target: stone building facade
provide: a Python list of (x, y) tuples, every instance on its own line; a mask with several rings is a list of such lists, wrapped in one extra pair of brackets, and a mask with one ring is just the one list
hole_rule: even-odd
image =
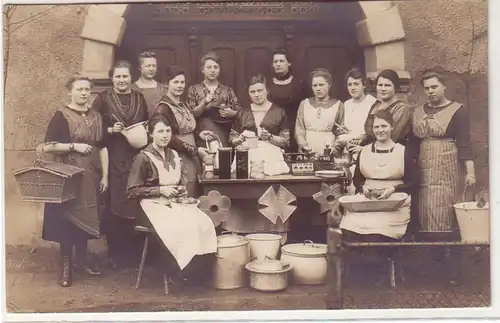
[[(448, 97), (467, 104), (470, 112), (471, 137), (473, 142), (478, 179), (480, 187), (488, 187), (488, 87), (487, 0), (433, 0), (430, 7), (431, 0), (414, 0), (410, 1), (353, 1), (347, 4), (330, 3), (332, 12), (327, 12), (316, 3), (239, 3), (233, 6), (211, 3), (168, 5), (155, 3), (145, 10), (147, 4), (57, 5), (28, 5), (18, 6), (10, 21), (11, 26), (8, 39), (4, 39), (8, 53), (4, 111), (5, 195), (6, 244), (39, 244), (42, 212), (42, 205), (21, 202), (17, 186), (11, 174), (13, 170), (32, 164), (35, 155), (33, 147), (42, 142), (48, 122), (56, 109), (66, 103), (67, 95), (64, 84), (70, 72), (81, 71), (95, 79), (96, 91), (108, 86), (107, 73), (114, 59), (132, 57), (140, 48), (129, 50), (141, 25), (147, 24), (149, 15), (162, 24), (171, 20), (178, 26), (190, 26), (190, 19), (203, 26), (203, 20), (218, 20), (236, 26), (243, 21), (276, 20), (276, 26), (283, 26), (283, 45), (296, 49), (301, 43), (300, 28), (319, 20), (327, 21), (330, 14), (336, 22), (317, 42), (318, 47), (324, 46), (324, 37), (341, 38), (355, 58), (344, 55), (346, 62), (330, 67), (342, 71), (354, 65), (362, 66), (370, 77), (382, 69), (391, 68), (397, 71), (405, 85), (401, 94), (413, 107), (426, 101), (418, 82), (423, 69), (439, 65), (449, 70)], [(198, 57), (198, 43), (204, 43), (197, 28), (185, 29), (187, 54)], [(284, 14), (290, 16), (289, 22), (279, 25), (279, 21)]]

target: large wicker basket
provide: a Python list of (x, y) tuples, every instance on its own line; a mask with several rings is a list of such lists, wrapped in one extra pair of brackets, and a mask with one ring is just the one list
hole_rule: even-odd
[(49, 203), (63, 203), (76, 197), (78, 185), (84, 170), (79, 167), (67, 164), (46, 161), (42, 160), (39, 155), (34, 163), (34, 166), (14, 171), (13, 174), (19, 186), (23, 201)]

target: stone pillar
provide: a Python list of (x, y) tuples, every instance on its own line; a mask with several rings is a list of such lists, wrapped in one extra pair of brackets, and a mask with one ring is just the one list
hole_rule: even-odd
[(369, 82), (368, 83), (368, 92), (375, 93), (374, 83), (376, 75), (383, 69), (392, 69), (396, 71), (401, 79), (401, 93), (404, 99), (408, 91), (411, 77), (405, 68), (405, 35), (403, 23), (397, 5), (389, 1), (375, 2), (360, 2), (361, 7), (365, 13), (366, 19), (361, 21), (356, 24), (356, 29), (358, 42), (364, 50), (365, 62), (365, 68)]
[(123, 37), (126, 26), (123, 16), (127, 9), (127, 5), (120, 4), (118, 5), (92, 5), (89, 9), (87, 16), (81, 35), (84, 40), (84, 48), (82, 69), (83, 74), (93, 79), (98, 80), (108, 79), (108, 72), (114, 60), (115, 47), (119, 45)]

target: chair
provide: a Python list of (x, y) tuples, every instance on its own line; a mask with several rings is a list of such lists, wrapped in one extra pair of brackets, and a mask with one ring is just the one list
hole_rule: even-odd
[[(139, 289), (141, 283), (148, 252), (149, 244), (149, 240), (150, 236), (154, 233), (154, 228), (138, 225), (134, 228), (136, 232), (145, 234), (144, 244), (141, 259), (137, 277), (135, 289)], [(165, 274), (163, 278), (164, 280), (164, 292), (166, 295), (169, 294), (168, 279)]]

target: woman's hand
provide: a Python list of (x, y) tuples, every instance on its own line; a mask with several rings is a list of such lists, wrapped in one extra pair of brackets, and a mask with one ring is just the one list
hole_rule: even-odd
[(349, 154), (359, 154), (361, 151), (363, 147), (359, 145), (356, 145), (352, 144), (350, 145), (349, 145), (347, 150)]
[(232, 118), (237, 115), (235, 114), (238, 113), (230, 108), (225, 107), (220, 109), (219, 108), (219, 113), (222, 117), (227, 118)]
[(87, 144), (82, 143), (78, 143), (74, 144), (73, 150), (77, 152), (84, 155), (88, 155), (92, 150), (92, 146), (91, 146)]
[(123, 123), (121, 122), (116, 122), (111, 129), (112, 129), (112, 133), (117, 133), (121, 132), (125, 128)]
[(197, 151), (198, 155), (200, 159), (203, 159), (205, 156), (209, 154), (209, 150), (207, 148), (199, 147), (198, 146)]
[(465, 185), (469, 187), (471, 187), (475, 185), (476, 183), (476, 178), (474, 174), (471, 174), (467, 173), (466, 176), (465, 181)]
[(177, 188), (173, 186), (161, 186), (160, 189), (160, 194), (165, 197), (167, 198), (171, 198), (177, 196), (178, 194), (179, 193)]
[(210, 93), (205, 97), (204, 102), (206, 107), (209, 108), (213, 107), (214, 106), (210, 104), (215, 100), (215, 98), (214, 94)]
[(363, 194), (365, 197), (370, 199), (371, 197), (371, 190), (368, 186), (364, 185), (362, 188)]
[(260, 139), (266, 141), (266, 140), (270, 140), (271, 136), (272, 136), (271, 133), (266, 130), (267, 129), (262, 128), (260, 136)]
[(109, 184), (108, 177), (102, 177), (100, 181), (100, 193), (103, 193), (107, 191), (109, 186)]
[(389, 198), (395, 191), (395, 187), (393, 186), (390, 187), (385, 189), (381, 195), (376, 199), (380, 200), (383, 200)]
[(210, 141), (210, 140), (214, 140), (218, 139), (216, 134), (213, 132), (209, 130), (204, 130), (199, 133), (199, 137), (203, 140)]
[(176, 188), (178, 196), (183, 197), (187, 196), (187, 191), (186, 187), (182, 185), (178, 185), (177, 187), (176, 185)]
[(231, 142), (232, 145), (234, 146), (238, 146), (242, 144), (245, 140), (244, 136), (240, 135), (238, 137), (234, 138)]

